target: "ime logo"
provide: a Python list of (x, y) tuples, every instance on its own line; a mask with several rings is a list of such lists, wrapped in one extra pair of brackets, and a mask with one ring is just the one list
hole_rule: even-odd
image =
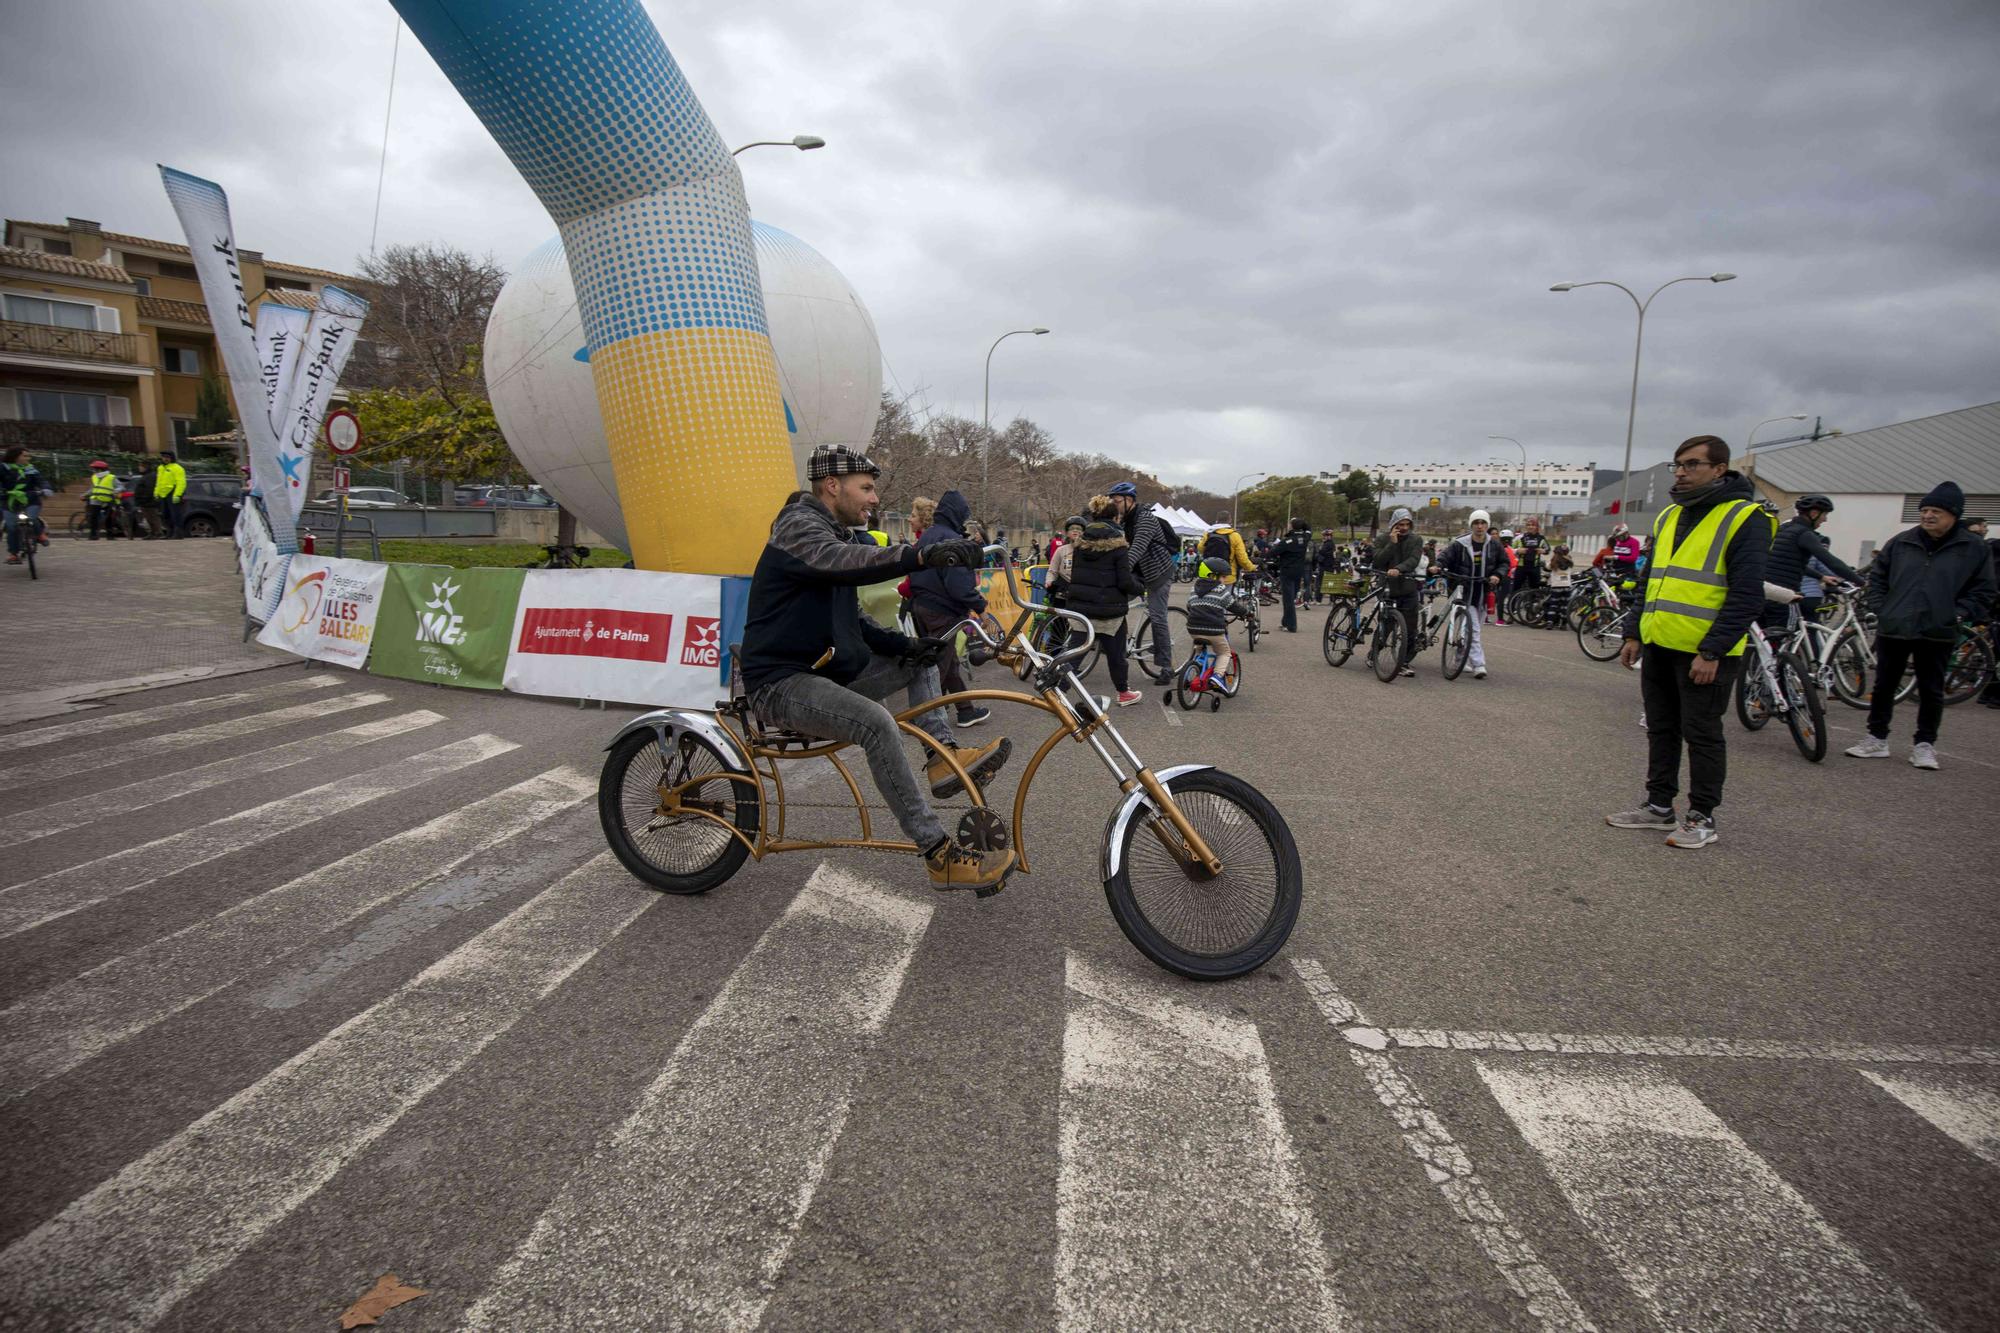
[(685, 627), (681, 663), (685, 665), (720, 667), (720, 624), (717, 618), (688, 616), (684, 618)]
[(463, 618), (455, 612), (450, 598), (463, 586), (453, 584), (448, 576), (444, 581), (432, 583), (433, 598), (423, 604), (425, 609), (418, 616), (417, 642), (429, 642), (451, 645), (462, 644), (465, 639)]

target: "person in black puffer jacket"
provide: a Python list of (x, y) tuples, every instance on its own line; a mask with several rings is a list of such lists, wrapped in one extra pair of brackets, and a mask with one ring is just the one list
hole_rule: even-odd
[(1090, 520), (1077, 547), (1065, 589), (1065, 607), (1090, 618), (1122, 707), (1139, 702), (1142, 696), (1129, 688), (1129, 672), (1125, 647), (1127, 610), (1131, 600), (1145, 592), (1132, 567), (1131, 552), (1111, 498), (1097, 495), (1089, 504)]
[[(910, 576), (912, 613), (920, 632), (925, 636), (955, 641), (955, 626), (964, 619), (979, 617), (988, 609), (974, 569), (955, 567), (922, 570)], [(966, 540), (970, 505), (960, 492), (948, 489), (937, 502), (932, 519), (916, 543), (920, 551), (942, 542)], [(955, 649), (947, 649), (938, 662), (943, 690), (949, 695), (967, 690), (959, 656)], [(956, 704), (955, 724), (962, 729), (988, 720), (991, 711), (968, 700)]]

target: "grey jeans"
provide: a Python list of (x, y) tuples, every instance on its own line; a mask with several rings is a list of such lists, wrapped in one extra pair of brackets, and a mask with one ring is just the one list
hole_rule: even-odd
[[(765, 723), (813, 737), (852, 742), (863, 748), (876, 786), (890, 806), (904, 832), (920, 849), (928, 849), (947, 836), (903, 747), (899, 727), (880, 701), (899, 688), (906, 688), (908, 703), (914, 707), (942, 696), (936, 666), (919, 670), (899, 665), (896, 660), (876, 653), (859, 677), (847, 686), (809, 673), (795, 674), (761, 688), (752, 699), (752, 706)], [(954, 736), (942, 709), (918, 714), (913, 723), (941, 744), (950, 745)]]
[(1155, 664), (1163, 674), (1171, 672), (1175, 664), (1173, 659), (1168, 608), (1171, 589), (1171, 579), (1156, 586), (1148, 587), (1145, 592), (1145, 604), (1152, 631), (1152, 651)]

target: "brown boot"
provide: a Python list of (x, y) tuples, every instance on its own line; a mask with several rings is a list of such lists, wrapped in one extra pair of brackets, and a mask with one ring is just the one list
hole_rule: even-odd
[[(984, 746), (973, 748), (951, 745), (958, 759), (976, 783), (983, 784), (1002, 768), (1011, 754), (1011, 741), (1004, 736)], [(926, 767), (926, 777), (934, 797), (943, 799), (958, 795), (963, 789), (962, 784), (942, 754), (934, 754)]]
[(948, 839), (925, 859), (933, 887), (942, 890), (983, 890), (998, 885), (1012, 869), (1016, 855), (1012, 848), (981, 852)]

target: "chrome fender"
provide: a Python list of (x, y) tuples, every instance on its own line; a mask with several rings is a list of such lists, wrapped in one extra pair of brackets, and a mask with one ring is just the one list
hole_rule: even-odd
[[(1120, 851), (1126, 827), (1142, 805), (1151, 805), (1150, 799), (1143, 788), (1134, 788), (1114, 812), (1108, 821), (1101, 852), (1102, 879), (1108, 881), (1121, 870)], [(1177, 776), (1214, 767), (1205, 763), (1172, 767), (1156, 772), (1155, 776), (1164, 784)]]
[(712, 713), (682, 708), (664, 708), (641, 715), (627, 722), (604, 749), (608, 751), (633, 732), (648, 731), (654, 733), (663, 747), (673, 738), (683, 733), (691, 733), (712, 744), (725, 763), (737, 772), (752, 773), (749, 760), (734, 737), (718, 721)]

